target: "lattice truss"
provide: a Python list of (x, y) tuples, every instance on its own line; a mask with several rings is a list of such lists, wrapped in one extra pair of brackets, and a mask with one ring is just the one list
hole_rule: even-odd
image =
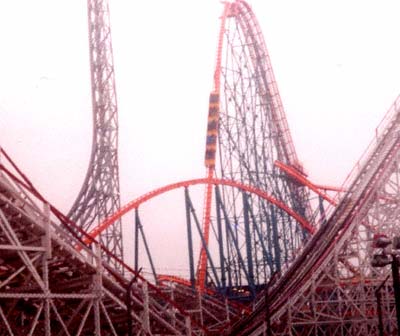
[[(287, 177), (274, 163), (278, 161), (294, 168), (302, 175), (302, 169), (296, 155), (277, 87), (266, 46), (258, 23), (249, 5), (242, 1), (236, 1), (227, 5), (223, 33), (223, 40), (220, 71), (220, 101), (218, 142), (216, 176), (250, 185), (264, 191), (286, 205), (304, 218), (313, 221), (309, 202), (309, 195), (305, 188)], [(220, 191), (220, 202), (217, 206), (227, 229), (223, 239), (219, 238), (219, 249), (222, 243), (224, 264), (219, 268), (226, 270), (227, 283), (231, 286), (248, 285), (252, 287), (263, 285), (272, 274), (281, 272), (287, 264), (293, 261), (294, 256), (311, 234), (293, 218), (280, 208), (257, 197), (242, 193), (240, 190), (222, 187)]]
[(239, 316), (237, 311), (222, 301), (207, 295), (202, 296), (190, 289), (174, 285), (156, 288), (130, 269), (125, 269), (125, 274), (131, 277), (125, 278), (101, 258), (100, 245), (92, 243), (93, 250), (88, 248), (77, 239), (71, 227), (72, 223), (44, 200), (25, 177), (11, 172), (1, 163), (0, 179), (0, 335), (104, 335), (126, 335), (130, 329), (133, 335), (189, 335), (218, 334), (232, 321), (237, 320)]
[(370, 147), (368, 154), (348, 187), (348, 191), (328, 220), (327, 224), (321, 228), (309, 243), (283, 279), (277, 283), (260, 303), (252, 317), (241, 323), (232, 334), (265, 335), (268, 321), (271, 325), (268, 335), (378, 335), (378, 309), (375, 292), (381, 285), (383, 323), (385, 332), (391, 334), (397, 329), (393, 290), (391, 277), (384, 283), (390, 271), (390, 266), (383, 268), (371, 267), (371, 258), (374, 252), (372, 242), (374, 234), (385, 234), (389, 237), (398, 236), (400, 232), (400, 212), (398, 207), (400, 200), (400, 99), (398, 98), (390, 110), (374, 146)]
[[(118, 111), (115, 86), (113, 58), (108, 0), (87, 0), (89, 40), (92, 99), (93, 129), (92, 150), (88, 170), (81, 189), (67, 217), (77, 222), (83, 230), (88, 231), (113, 214), (120, 208), (120, 194), (118, 156)], [(100, 235), (100, 241), (105, 246), (119, 259), (123, 259), (122, 223), (118, 220)], [(103, 255), (109, 262), (113, 262), (109, 256)], [(119, 267), (119, 263), (114, 263), (114, 267)]]

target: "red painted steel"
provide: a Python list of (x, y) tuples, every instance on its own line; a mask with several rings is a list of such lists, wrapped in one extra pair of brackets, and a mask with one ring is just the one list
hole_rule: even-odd
[[(220, 28), (218, 41), (216, 62), (214, 76), (214, 89), (210, 96), (210, 104), (211, 102), (211, 96), (218, 97), (218, 104), (213, 103), (218, 106), (215, 114), (212, 119), (216, 121), (215, 138), (214, 140), (215, 144), (217, 143), (218, 133), (219, 107), (220, 85), (222, 51), (225, 23), (226, 18), (229, 12), (230, 7), (230, 3), (225, 3)], [(208, 247), (209, 238), (212, 197), (212, 185), (210, 181), (206, 187), (204, 199), (203, 220), (202, 226), (204, 242)], [(200, 291), (204, 290), (206, 274), (207, 262), (208, 257), (204, 246), (201, 247), (197, 271), (197, 285)], [(207, 179), (210, 180), (214, 177), (216, 148), (214, 147), (212, 164), (206, 160), (207, 174)], [(206, 153), (209, 150), (206, 143)], [(207, 137), (210, 131), (208, 128), (207, 133)]]
[[(265, 192), (252, 186), (233, 181), (214, 178), (199, 178), (170, 184), (147, 193), (128, 203), (111, 216), (104, 221), (96, 228), (89, 232), (88, 235), (93, 239), (110, 226), (114, 222), (130, 211), (139, 207), (143, 203), (155, 197), (178, 188), (187, 187), (200, 184), (215, 185), (222, 185), (237, 188), (247, 192), (252, 193), (279, 207), (289, 215), (297, 220), (302, 226), (306, 230), (311, 233), (315, 233), (315, 228), (305, 219), (286, 205)], [(87, 244), (90, 243), (90, 238), (87, 237), (82, 240)]]
[(323, 192), (314, 184), (302, 174), (298, 172), (298, 170), (283, 163), (279, 161), (275, 161), (275, 165), (297, 181), (298, 182), (312, 190), (319, 195), (328, 202), (333, 205), (337, 205), (337, 202), (333, 199)]

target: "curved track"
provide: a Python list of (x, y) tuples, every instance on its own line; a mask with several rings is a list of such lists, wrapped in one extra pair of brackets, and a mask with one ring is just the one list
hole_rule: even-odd
[[(307, 189), (282, 172), (275, 164), (277, 160), (297, 171), (299, 175), (305, 177), (302, 167), (297, 157), (277, 87), (267, 49), (257, 20), (249, 5), (244, 1), (238, 0), (224, 5), (218, 42), (213, 91), (210, 95), (205, 161), (208, 180), (216, 176), (224, 180), (231, 180), (250, 185), (266, 192), (306, 219), (314, 226), (316, 222), (313, 218)], [(315, 229), (306, 229), (292, 216), (287, 216), (283, 209), (272, 206), (256, 195), (245, 198), (238, 189), (227, 188), (223, 186), (220, 191), (220, 202), (224, 208), (224, 221), (226, 225), (238, 227), (240, 232), (236, 242), (227, 235), (220, 239), (221, 253), (220, 267), (226, 270), (235, 280), (231, 283), (235, 286), (246, 286), (255, 287), (265, 284), (273, 273), (281, 272), (285, 264), (289, 263), (293, 260), (295, 251), (300, 250)], [(212, 195), (211, 184), (207, 185), (204, 200), (203, 233), (207, 244), (209, 237), (210, 227), (216, 227), (217, 215), (212, 213)], [(198, 281), (201, 288), (210, 273), (207, 269), (206, 247), (201, 248), (198, 270)], [(235, 245), (244, 246), (242, 256), (235, 252)]]
[[(400, 99), (396, 100), (358, 170), (341, 190), (347, 193), (339, 200), (332, 198), (308, 180), (297, 157), (260, 27), (249, 5), (242, 0), (224, 4), (219, 37), (213, 89), (210, 96), (205, 160), (206, 177), (174, 183), (149, 192), (120, 208), (117, 154), (117, 110), (115, 97), (107, 1), (97, 2), (88, 0), (94, 119), (93, 150), (87, 177), (68, 219), (43, 198), (3, 151), (10, 169), (0, 164), (0, 246), (3, 252), (0, 261), (0, 331), (9, 334), (50, 334), (57, 329), (59, 334), (116, 335), (135, 330), (142, 334), (251, 335), (378, 335), (374, 291), (381, 287), (385, 298), (384, 326), (392, 333), (396, 328), (391, 287), (381, 285), (389, 271), (371, 267), (370, 257), (373, 253), (372, 241), (374, 234), (400, 235), (398, 201), (400, 197)], [(188, 232), (195, 211), (187, 190), (193, 185), (205, 185), (202, 228), (198, 225), (201, 243), (196, 278), (193, 263), (193, 248), (189, 245), (191, 280), (160, 274), (161, 283), (154, 285), (122, 262), (120, 217), (162, 194), (180, 188), (185, 189)], [(312, 213), (309, 191), (306, 187), (334, 206), (325, 223), (318, 223)], [(249, 311), (220, 299), (221, 295), (244, 293), (254, 302), (254, 312), (238, 321), (240, 314)], [(108, 230), (107, 241), (95, 238)], [(217, 243), (217, 251), (211, 251), (211, 239)], [(86, 246), (89, 242), (96, 246), (95, 253)], [(107, 86), (100, 78), (109, 78)]]
[[(78, 223), (80, 228), (86, 231), (91, 229), (120, 208), (120, 195), (118, 157), (118, 111), (115, 87), (111, 31), (109, 15), (108, 0), (87, 0), (88, 12), (89, 45), (91, 77), (93, 126), (91, 155), (85, 179), (78, 195), (68, 214), (69, 218)], [(121, 259), (123, 259), (122, 229), (121, 222), (115, 222), (100, 238), (101, 243)], [(108, 256), (103, 255), (109, 262), (113, 262)], [(121, 267), (116, 262), (115, 267)]]
[(399, 197), (399, 172), (400, 144), (398, 136), (400, 129), (400, 98), (398, 98), (390, 109), (373, 142), (363, 158), (362, 165), (357, 165), (358, 169), (354, 170), (346, 186), (348, 191), (333, 212), (325, 226), (321, 227), (290, 268), (268, 293), (268, 300), (263, 299), (253, 314), (241, 322), (228, 334), (233, 335), (264, 335), (266, 328), (265, 315), (268, 310), (272, 324), (269, 331), (271, 335), (301, 335), (305, 334), (332, 335), (378, 335), (377, 307), (375, 301), (375, 290), (382, 284), (382, 299), (385, 303), (383, 316), (386, 330), (396, 330), (395, 311), (390, 285), (383, 286), (389, 270), (373, 268), (371, 264), (371, 256), (375, 253), (372, 245), (374, 234), (399, 235), (400, 231), (396, 223), (400, 220), (399, 213), (392, 201)]
[[(178, 188), (201, 183), (206, 185), (204, 197), (201, 240), (196, 277), (197, 286), (202, 290), (207, 283), (214, 283), (222, 293), (234, 288), (243, 287), (250, 291), (252, 298), (267, 283), (272, 274), (281, 273), (294, 259), (295, 255), (315, 231), (316, 221), (311, 209), (308, 186), (329, 201), (334, 202), (311, 184), (304, 184), (306, 177), (296, 154), (280, 98), (266, 46), (258, 23), (250, 7), (245, 1), (239, 0), (224, 5), (218, 42), (213, 87), (210, 97), (205, 157), (206, 175), (204, 179), (185, 181), (155, 190), (108, 214), (89, 234), (94, 237), (106, 230), (113, 230), (114, 222), (118, 223), (121, 216), (131, 209), (137, 209), (141, 203), (159, 194)], [(90, 188), (97, 188), (97, 180), (89, 176), (79, 197), (91, 195)], [(217, 243), (217, 257), (211, 260), (210, 242), (213, 238)], [(101, 166), (91, 163), (93, 173)], [(213, 201), (213, 185), (216, 195)], [(215, 237), (209, 237), (213, 231)], [(84, 201), (80, 207), (85, 208)]]
[[(217, 335), (240, 316), (239, 307), (229, 306), (215, 294), (199, 296), (197, 292), (185, 286), (155, 286), (147, 281), (95, 240), (92, 249), (87, 248), (75, 231), (80, 231), (78, 226), (49, 203), (35, 188), (4, 151), (0, 148), (2, 159), (0, 166), (0, 246), (2, 253), (0, 268), (0, 334), (8, 335), (124, 335), (134, 330), (145, 335)], [(113, 263), (118, 263), (124, 271), (124, 276), (114, 268)], [(108, 263), (102, 259), (101, 254), (107, 254), (114, 262)], [(79, 233), (85, 236), (85, 231)]]
[[(205, 157), (206, 175), (200, 254), (198, 260), (196, 279), (198, 288), (203, 289), (206, 283), (219, 283), (223, 288), (240, 287), (249, 287), (254, 297), (258, 287), (264, 286), (272, 274), (279, 273), (294, 259), (294, 254), (301, 248), (315, 230), (316, 222), (311, 210), (309, 191), (275, 165), (275, 161), (280, 162), (305, 178), (303, 169), (298, 159), (290, 133), (265, 43), (257, 19), (246, 1), (238, 0), (224, 3), (218, 42), (213, 87), (210, 97)], [(123, 253), (121, 223), (115, 215), (120, 207), (118, 165), (118, 122), (108, 5), (107, 0), (99, 1), (88, 0), (88, 14), (93, 110), (93, 134), (92, 153), (87, 174), (81, 190), (68, 215), (85, 231), (101, 232), (100, 242), (122, 260)], [(228, 184), (221, 183), (213, 202), (213, 185), (217, 178), (224, 181), (230, 180), (242, 185), (250, 185), (269, 196), (268, 202), (256, 192), (249, 192), (244, 188), (233, 188)], [(210, 234), (217, 231), (219, 250), (219, 265), (211, 264), (209, 246)], [(116, 222), (104, 224), (105, 218), (114, 218)]]
[[(305, 230), (312, 234), (315, 232), (315, 228), (305, 219), (284, 204), (267, 193), (254, 187), (237, 182), (228, 180), (216, 179), (201, 178), (199, 179), (194, 179), (171, 184), (154, 190), (143, 195), (121, 207), (116, 213), (106, 219), (94, 229), (89, 232), (90, 237), (95, 238), (105, 230), (117, 220), (119, 219), (130, 211), (138, 208), (142, 204), (160, 195), (176, 189), (201, 184), (206, 184), (226, 186), (237, 188), (239, 189), (258, 196), (268, 202), (273, 204), (293, 218), (302, 225)], [(85, 239), (89, 244), (89, 238)]]

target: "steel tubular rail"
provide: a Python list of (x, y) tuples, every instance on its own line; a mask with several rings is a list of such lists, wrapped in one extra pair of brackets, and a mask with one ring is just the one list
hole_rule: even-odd
[[(281, 179), (273, 161), (278, 160), (303, 173), (303, 169), (297, 157), (268, 53), (259, 24), (249, 5), (244, 0), (237, 0), (229, 3), (228, 20), (224, 32), (225, 36), (224, 55), (221, 83), (224, 93), (221, 92), (221, 108), (219, 154), (219, 168), (221, 176), (254, 185), (267, 191), (295, 209), (311, 222), (313, 217), (308, 190), (283, 174)], [(286, 221), (286, 215), (281, 211), (264, 204), (262, 199), (256, 197), (251, 201), (254, 212), (263, 216), (259, 226), (267, 238), (268, 258), (273, 261), (265, 266), (261, 263), (256, 266), (256, 272), (263, 275), (255, 280), (260, 286), (272, 272), (285, 268), (288, 260), (293, 261), (295, 251), (302, 248), (311, 233), (315, 232), (315, 226), (311, 231), (299, 225), (290, 218)], [(237, 199), (237, 191), (224, 192), (224, 202), (231, 205), (230, 216), (235, 217), (237, 209), (233, 205)], [(253, 249), (252, 258), (256, 259), (257, 253)], [(249, 259), (249, 264), (257, 261)]]
[[(77, 253), (75, 246), (82, 246), (86, 254), (92, 254), (91, 250), (87, 248), (81, 239), (77, 236), (76, 231), (81, 229), (76, 224), (65, 216), (45, 199), (35, 188), (21, 172), (21, 178), (16, 175), (2, 163), (0, 165), (0, 171), (16, 184), (39, 201), (48, 204), (51, 212), (60, 222), (63, 228), (68, 231), (68, 236), (64, 235), (67, 232), (60, 230), (60, 226), (54, 225), (54, 230), (59, 233), (57, 236), (67, 243), (66, 248), (76, 255), (78, 259), (85, 259), (84, 255)], [(102, 250), (107, 253), (129, 273), (133, 274), (139, 281), (147, 286), (154, 294), (152, 301), (152, 305), (161, 312), (162, 306), (154, 301), (154, 297), (172, 307), (175, 311), (175, 315), (178, 314), (187, 322), (181, 324), (181, 328), (186, 328), (188, 319), (189, 318), (191, 326), (203, 334), (207, 334), (207, 328), (198, 324), (191, 316), (189, 312), (188, 313), (166, 295), (157, 287), (150, 283), (139, 274), (132, 269), (121, 260), (101, 245), (93, 238), (88, 236), (82, 229), (81, 231), (84, 237), (90, 238), (91, 242), (99, 245)], [(102, 262), (102, 266), (109, 274), (113, 276), (115, 283), (125, 288), (128, 284), (128, 280), (118, 271), (105, 262)], [(4, 150), (0, 148), (1, 153), (5, 156), (18, 175), (20, 171)], [(35, 202), (31, 202), (35, 213), (40, 211), (36, 206)], [(157, 317), (153, 311), (149, 312), (160, 321), (160, 317)], [(138, 296), (137, 303), (139, 304), (143, 301)]]
[[(113, 52), (112, 45), (108, 0), (87, 0), (87, 10), (90, 64), (92, 111), (92, 140), (91, 153), (86, 175), (80, 190), (67, 216), (80, 226), (83, 230), (87, 231), (115, 211), (120, 207), (120, 189), (118, 161), (118, 109), (115, 85)], [(122, 222), (116, 222), (110, 230), (98, 239), (114, 254), (123, 260)], [(121, 267), (117, 262), (113, 267)], [(109, 264), (113, 262), (112, 258), (108, 260)], [(106, 254), (102, 257), (108, 258)]]
[[(96, 237), (116, 220), (120, 218), (131, 210), (136, 208), (143, 203), (157, 196), (169, 191), (180, 188), (200, 184), (205, 184), (224, 185), (240, 189), (256, 195), (279, 207), (289, 215), (297, 220), (304, 229), (311, 233), (315, 233), (315, 228), (305, 219), (285, 204), (267, 193), (255, 187), (230, 180), (211, 178), (213, 179), (204, 178), (196, 179), (188, 180), (170, 184), (147, 193), (121, 207), (121, 209), (108, 218), (96, 228), (91, 231), (88, 235), (92, 238)], [(82, 240), (87, 244), (91, 242), (91, 239), (87, 237)]]
[[(284, 311), (286, 304), (303, 290), (313, 274), (322, 268), (327, 262), (335, 246), (345, 238), (354, 217), (366, 202), (374, 190), (375, 184), (384, 173), (389, 164), (394, 153), (400, 150), (399, 136), (400, 132), (400, 106), (398, 97), (388, 113), (392, 118), (387, 122), (374, 147), (367, 150), (367, 155), (364, 159), (364, 165), (358, 167), (358, 173), (345, 189), (348, 191), (333, 212), (326, 225), (321, 227), (305, 247), (301, 254), (272, 289), (269, 295), (269, 308), (272, 318), (276, 320)], [(261, 313), (266, 308), (263, 302), (247, 320), (239, 322), (241, 326), (248, 324), (247, 332), (256, 327), (262, 322)], [(243, 333), (236, 327), (235, 332), (231, 335), (239, 335)]]
[(265, 72), (266, 76), (265, 81), (261, 86), (266, 88), (272, 101), (272, 112), (274, 116), (274, 124), (277, 128), (279, 133), (283, 136), (284, 143), (282, 147), (277, 143), (277, 147), (278, 153), (286, 159), (283, 160), (301, 171), (304, 170), (298, 158), (294, 145), (283, 106), (278, 89), (272, 66), (265, 42), (262, 36), (260, 25), (249, 4), (242, 0), (238, 0), (231, 5), (241, 14), (237, 16), (243, 31), (248, 33), (251, 40), (250, 47), (257, 45), (261, 46), (261, 49), (265, 54), (261, 61), (260, 58), (259, 51), (254, 48), (249, 50), (253, 55), (252, 59), (254, 63), (254, 67), (257, 67), (259, 62), (265, 62)]
[[(400, 114), (390, 126), (385, 135), (381, 140), (374, 152), (372, 152), (364, 167), (364, 169), (360, 171), (358, 176), (348, 189), (349, 191), (334, 212), (326, 226), (320, 229), (315, 236), (306, 247), (302, 257), (298, 259), (291, 270), (301, 270), (301, 274), (307, 274), (312, 266), (315, 270), (315, 263), (319, 261), (329, 254), (337, 241), (346, 231), (345, 229), (350, 225), (352, 217), (355, 215), (354, 210), (357, 205), (357, 211), (373, 189), (374, 184), (387, 166), (389, 161), (390, 155), (393, 151), (397, 151), (399, 147), (396, 134), (399, 130)], [(304, 265), (302, 261), (306, 260), (311, 251), (315, 251), (312, 254), (311, 265)], [(372, 165), (377, 158), (379, 159), (378, 164)], [(296, 272), (296, 278), (300, 279), (302, 277)], [(383, 155), (380, 154), (383, 150)], [(290, 277), (288, 272), (287, 277)]]

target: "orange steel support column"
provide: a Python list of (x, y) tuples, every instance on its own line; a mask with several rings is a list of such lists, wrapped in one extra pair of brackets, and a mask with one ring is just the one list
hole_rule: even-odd
[(214, 90), (210, 95), (206, 145), (205, 164), (207, 171), (207, 179), (211, 182), (207, 184), (205, 194), (203, 214), (203, 237), (206, 246), (201, 247), (197, 273), (197, 286), (200, 291), (204, 291), (207, 267), (207, 259), (208, 259), (206, 250), (209, 240), (210, 218), (211, 214), (212, 194), (212, 185), (211, 180), (213, 179), (214, 175), (216, 148), (218, 133), (219, 107), (220, 78), (221, 62), (221, 57), (225, 24), (225, 20), (231, 7), (231, 4), (225, 3), (224, 11), (222, 16), (218, 42), (216, 64), (214, 75)]

